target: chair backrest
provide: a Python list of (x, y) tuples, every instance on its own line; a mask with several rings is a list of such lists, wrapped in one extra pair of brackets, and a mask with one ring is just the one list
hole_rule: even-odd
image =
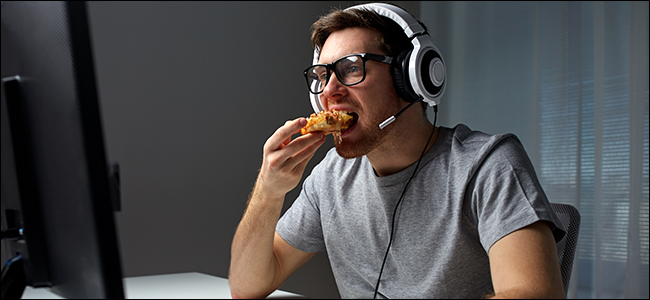
[(578, 237), (581, 218), (578, 210), (572, 205), (556, 203), (551, 203), (552, 208), (557, 215), (564, 226), (567, 234), (559, 241), (556, 244), (565, 294), (567, 294), (571, 275)]

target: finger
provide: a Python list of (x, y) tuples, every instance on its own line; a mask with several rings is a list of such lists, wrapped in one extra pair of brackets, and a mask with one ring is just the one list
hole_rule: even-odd
[(322, 132), (313, 132), (308, 134), (297, 137), (290, 142), (281, 149), (285, 152), (287, 156), (286, 158), (292, 157), (296, 154), (300, 152), (323, 139), (325, 138)]
[(267, 140), (267, 147), (271, 150), (276, 150), (282, 146), (289, 143), (286, 141), (290, 141), (292, 135), (300, 131), (301, 128), (305, 126), (307, 122), (306, 119), (301, 117), (296, 119), (285, 122), (285, 124), (277, 129), (273, 135)]
[(278, 147), (278, 149), (282, 149), (283, 148), (291, 142), (291, 137), (289, 137), (281, 143), (280, 147)]
[(266, 154), (271, 167), (286, 170), (290, 170), (294, 168), (297, 163), (296, 160), (288, 161), (294, 156), (309, 147), (325, 138), (322, 133), (311, 133), (306, 135), (298, 137), (280, 149), (269, 152)]
[(326, 139), (324, 134), (313, 134), (316, 136), (321, 137), (313, 143), (304, 148), (300, 151), (296, 153), (288, 159), (286, 163), (286, 167), (296, 171), (302, 172), (311, 158), (312, 158), (317, 150), (322, 146)]

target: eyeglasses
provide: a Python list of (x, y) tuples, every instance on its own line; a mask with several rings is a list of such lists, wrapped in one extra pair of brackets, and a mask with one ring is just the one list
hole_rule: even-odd
[(311, 93), (316, 94), (321, 94), (328, 83), (330, 79), (332, 70), (336, 75), (337, 79), (344, 85), (349, 86), (355, 85), (360, 83), (366, 78), (366, 61), (371, 60), (389, 64), (393, 61), (393, 57), (368, 53), (361, 53), (359, 54), (353, 54), (345, 56), (329, 64), (319, 64), (311, 66), (304, 71), (304, 75), (306, 79), (308, 87)]

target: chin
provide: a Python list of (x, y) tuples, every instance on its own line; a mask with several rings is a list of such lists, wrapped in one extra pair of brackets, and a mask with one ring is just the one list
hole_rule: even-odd
[(362, 151), (357, 150), (356, 147), (351, 146), (337, 143), (335, 146), (337, 152), (339, 156), (343, 157), (345, 159), (357, 158), (367, 154)]
[(379, 146), (383, 140), (390, 130), (385, 129), (376, 131), (369, 135), (365, 135), (365, 136), (356, 141), (349, 141), (344, 139), (342, 143), (335, 143), (335, 147), (338, 154), (342, 157), (346, 159), (357, 158), (366, 155)]

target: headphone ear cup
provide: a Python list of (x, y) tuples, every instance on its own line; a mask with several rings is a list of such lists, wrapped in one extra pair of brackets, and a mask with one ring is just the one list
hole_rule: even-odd
[(394, 86), (398, 95), (405, 101), (410, 103), (416, 101), (419, 97), (414, 91), (411, 85), (408, 75), (408, 61), (412, 50), (405, 50), (399, 54), (395, 60), (392, 65), (392, 71)]

